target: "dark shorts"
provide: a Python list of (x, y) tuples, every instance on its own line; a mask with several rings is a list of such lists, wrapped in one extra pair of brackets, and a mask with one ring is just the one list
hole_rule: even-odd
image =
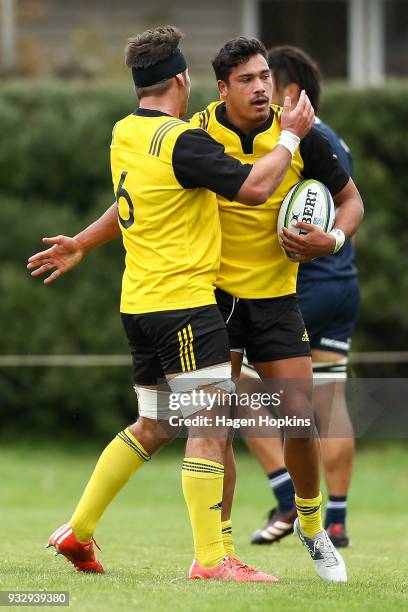
[(132, 354), (134, 378), (135, 385), (157, 385), (165, 379), (164, 375), (191, 371), (230, 361), (228, 334), (224, 322), (216, 304), (195, 308), (140, 314), (120, 314)]
[(310, 356), (310, 348), (307, 334), (296, 296), (292, 295), (274, 298), (260, 299), (250, 299), (236, 298), (218, 288), (215, 293), (218, 306), (227, 326), (231, 350), (246, 351), (249, 363), (265, 362), (303, 356)]
[(346, 356), (349, 351), (360, 299), (359, 283), (356, 277), (342, 279), (318, 281), (304, 281), (298, 288), (299, 303), (310, 339), (311, 348), (339, 353)]

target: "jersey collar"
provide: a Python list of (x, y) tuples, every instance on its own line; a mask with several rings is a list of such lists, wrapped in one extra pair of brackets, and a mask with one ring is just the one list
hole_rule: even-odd
[(234, 125), (227, 119), (225, 109), (225, 102), (215, 108), (215, 115), (218, 122), (225, 127), (236, 134), (237, 134), (240, 139), (242, 148), (244, 154), (253, 154), (253, 148), (254, 140), (257, 135), (266, 131), (272, 126), (274, 116), (274, 112), (272, 109), (268, 118), (263, 124), (254, 130), (247, 134)]
[(144, 108), (138, 108), (133, 114), (133, 115), (145, 117), (156, 117), (165, 116), (172, 117), (169, 114), (156, 110)]

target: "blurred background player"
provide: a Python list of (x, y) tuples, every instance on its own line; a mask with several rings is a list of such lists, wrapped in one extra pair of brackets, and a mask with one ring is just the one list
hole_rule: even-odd
[[(349, 542), (346, 526), (347, 497), (352, 474), (354, 447), (353, 431), (347, 409), (346, 396), (347, 357), (360, 299), (357, 271), (354, 265), (354, 249), (351, 241), (347, 241), (338, 253), (300, 264), (298, 275), (297, 290), (300, 306), (310, 340), (315, 386), (313, 396), (314, 406), (320, 423), (322, 456), (328, 495), (324, 524), (330, 538), (337, 547), (347, 547)], [(279, 506), (270, 511), (267, 524), (252, 535), (253, 544), (272, 543), (291, 533), (296, 516), (293, 484), (284, 463), (280, 438), (247, 438), (246, 443), (262, 465)], [(305, 89), (317, 113), (320, 105), (320, 71), (316, 62), (300, 49), (292, 46), (273, 47), (269, 52), (269, 61), (274, 85), (272, 102), (281, 105), (285, 96), (290, 96), (294, 105), (301, 90)], [(348, 173), (352, 175), (352, 160), (349, 148), (328, 125), (316, 118), (315, 125), (329, 141), (337, 158)]]

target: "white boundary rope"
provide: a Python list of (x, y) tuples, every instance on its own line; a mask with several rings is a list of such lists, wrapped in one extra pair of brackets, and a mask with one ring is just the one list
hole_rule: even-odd
[[(0, 367), (109, 367), (117, 367), (128, 366), (132, 363), (130, 355), (118, 354), (116, 355), (0, 355)], [(396, 363), (408, 363), (408, 351), (406, 352), (358, 352), (350, 353), (349, 359), (349, 363), (359, 364)]]

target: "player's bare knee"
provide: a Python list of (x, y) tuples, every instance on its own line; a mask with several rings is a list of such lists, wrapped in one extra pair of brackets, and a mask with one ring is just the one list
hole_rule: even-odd
[(189, 436), (186, 448), (186, 456), (196, 457), (200, 457), (215, 461), (221, 464), (224, 464), (225, 454), (227, 446), (227, 436), (222, 436), (214, 438), (206, 437), (199, 438), (195, 437), (192, 432), (189, 432)]
[[(172, 440), (175, 436), (170, 433), (162, 423), (162, 422), (144, 417), (139, 417), (136, 423), (128, 427), (130, 432), (140, 443), (150, 455), (158, 450), (167, 443)], [(174, 434), (177, 435), (178, 431)]]
[(297, 392), (299, 393), (294, 393), (283, 401), (282, 400), (280, 412), (286, 416), (293, 418), (313, 418), (313, 406), (310, 395), (307, 393)]

